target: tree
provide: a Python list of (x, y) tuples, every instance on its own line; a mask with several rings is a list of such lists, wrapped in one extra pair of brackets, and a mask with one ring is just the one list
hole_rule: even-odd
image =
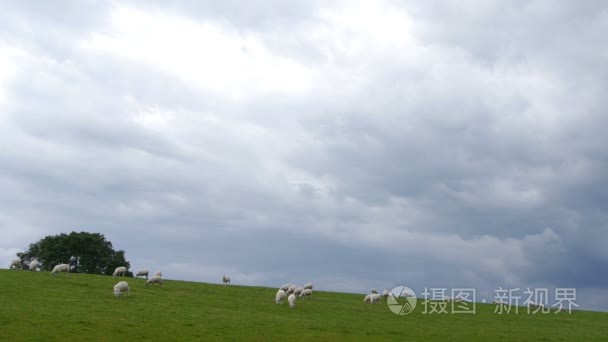
[[(22, 261), (29, 262), (35, 259), (42, 263), (42, 268), (49, 271), (57, 264), (65, 263), (69, 263), (73, 268), (71, 272), (111, 275), (116, 267), (121, 266), (130, 267), (130, 263), (126, 260), (124, 250), (115, 251), (112, 246), (111, 242), (106, 240), (104, 235), (97, 233), (79, 232), (72, 232), (69, 234), (51, 235), (47, 236), (35, 243), (30, 244), (29, 248), (24, 253), (17, 253), (17, 255)], [(132, 276), (132, 273), (128, 272), (127, 275)]]

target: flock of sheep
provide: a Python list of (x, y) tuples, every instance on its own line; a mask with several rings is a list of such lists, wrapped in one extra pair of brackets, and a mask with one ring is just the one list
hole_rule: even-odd
[[(295, 284), (286, 284), (280, 287), (277, 292), (275, 298), (275, 303), (281, 305), (286, 297), (290, 307), (295, 309), (297, 297), (303, 299), (312, 297), (313, 287), (313, 283), (308, 283), (301, 287)], [(157, 284), (162, 287), (162, 272), (156, 272), (153, 276), (149, 278), (149, 271), (146, 269), (141, 269), (133, 277), (146, 277), (146, 286)], [(369, 294), (365, 296), (364, 303), (380, 303), (381, 298), (387, 298), (390, 292), (385, 289), (381, 295), (375, 288), (372, 288)], [(117, 298), (126, 292), (130, 296), (129, 284), (125, 281), (121, 281), (114, 285), (113, 293)], [(69, 274), (71, 267), (67, 264), (59, 264), (54, 267), (51, 273), (52, 276), (62, 272)], [(25, 268), (20, 259), (14, 259), (10, 265), (10, 269), (17, 268)], [(128, 269), (122, 266), (115, 269), (113, 276), (124, 276)], [(31, 271), (39, 271), (40, 264), (36, 259), (27, 266)], [(230, 277), (222, 274), (222, 283), (226, 285), (230, 284)]]
[[(162, 276), (162, 272), (156, 272), (153, 276), (149, 278), (149, 271), (146, 269), (142, 269), (135, 274), (135, 278), (146, 276), (146, 286), (157, 284), (161, 287), (163, 281)], [(33, 260), (29, 265), (24, 264), (20, 259), (13, 259), (10, 264), (9, 269), (28, 269), (31, 271), (40, 271), (40, 264), (37, 260)], [(113, 294), (118, 297), (119, 296), (126, 292), (130, 297), (130, 292), (128, 282), (124, 281), (121, 281), (113, 286)], [(56, 274), (64, 272), (68, 275), (73, 266), (66, 264), (59, 264), (55, 266), (51, 272), (51, 276), (56, 276)], [(124, 276), (127, 271), (127, 267), (121, 266), (116, 268), (112, 275), (113, 277)], [(230, 280), (228, 277), (228, 283)]]
[(286, 284), (280, 287), (276, 294), (275, 299), (276, 304), (282, 304), (284, 299), (287, 297), (289, 304), (290, 308), (295, 308), (297, 295), (301, 298), (310, 298), (312, 295), (313, 283), (309, 283), (301, 287), (295, 284)]
[(386, 299), (389, 295), (389, 291), (388, 290), (384, 290), (382, 294), (379, 294), (377, 290), (374, 288), (372, 288), (369, 295), (368, 293), (364, 298), (364, 303), (368, 303), (371, 304), (376, 303), (380, 303), (381, 298), (382, 298)]

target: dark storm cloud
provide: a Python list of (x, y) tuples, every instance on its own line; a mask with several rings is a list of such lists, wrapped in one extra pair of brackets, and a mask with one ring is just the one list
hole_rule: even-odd
[(159, 268), (174, 278), (213, 281), (226, 272), (241, 283), (275, 286), (280, 283), (314, 281), (323, 289), (363, 292), (372, 287), (388, 287), (405, 282), (419, 291), (424, 287), (476, 287), (487, 297), (499, 286), (579, 287), (585, 308), (607, 309), (605, 266), (608, 262), (607, 197), (608, 154), (602, 128), (607, 125), (604, 34), (608, 28), (608, 13), (603, 3), (555, 4), (541, 1), (503, 4), (480, 2), (462, 6), (449, 3), (335, 3), (332, 8), (316, 2), (184, 2), (174, 5), (133, 1), (126, 7), (111, 2), (75, 3), (60, 6), (31, 3), (9, 4), (0, 15), (0, 69), (11, 73), (0, 74), (0, 179), (1, 229), (3, 234), (18, 226), (19, 233), (0, 244), (0, 257), (7, 262), (15, 252), (45, 235), (75, 230), (100, 231), (126, 252), (134, 267)]

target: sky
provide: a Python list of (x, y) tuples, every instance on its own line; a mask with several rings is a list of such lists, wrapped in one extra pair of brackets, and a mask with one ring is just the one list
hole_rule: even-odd
[(18, 252), (47, 235), (83, 231), (103, 233), (116, 249), (124, 249), (133, 269), (161, 270), (166, 278), (220, 283), (222, 274), (230, 275), (234, 284), (273, 286), (312, 281), (317, 289), (362, 293), (406, 284), (420, 294), (426, 288), (476, 288), (478, 299), (491, 300), (497, 288), (577, 288), (577, 304), (584, 309), (608, 311), (608, 137), (608, 97), (608, 5), (603, 1), (264, 1), (221, 1), (119, 1), (4, 2), (0, 17), (0, 230), (0, 267), (7, 267)]

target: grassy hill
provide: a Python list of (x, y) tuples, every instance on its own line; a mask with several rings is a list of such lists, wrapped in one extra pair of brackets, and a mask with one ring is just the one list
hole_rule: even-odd
[(608, 313), (577, 311), (572, 314), (500, 315), (494, 314), (494, 306), (478, 304), (476, 315), (423, 315), (419, 307), (411, 315), (401, 316), (391, 313), (385, 304), (377, 305), (363, 304), (361, 295), (315, 291), (312, 300), (298, 300), (296, 309), (290, 309), (287, 303), (278, 306), (274, 302), (275, 288), (235, 286), (166, 280), (162, 287), (146, 287), (143, 279), (127, 278), (131, 289), (131, 297), (115, 298), (112, 294), (113, 285), (119, 280), (106, 276), (75, 274), (66, 277), (64, 273), (53, 278), (46, 272), (37, 272), (0, 270), (0, 341), (37, 340), (41, 341), (92, 340), (104, 341), (139, 340), (325, 340), (480, 340), (605, 340), (608, 335)]

